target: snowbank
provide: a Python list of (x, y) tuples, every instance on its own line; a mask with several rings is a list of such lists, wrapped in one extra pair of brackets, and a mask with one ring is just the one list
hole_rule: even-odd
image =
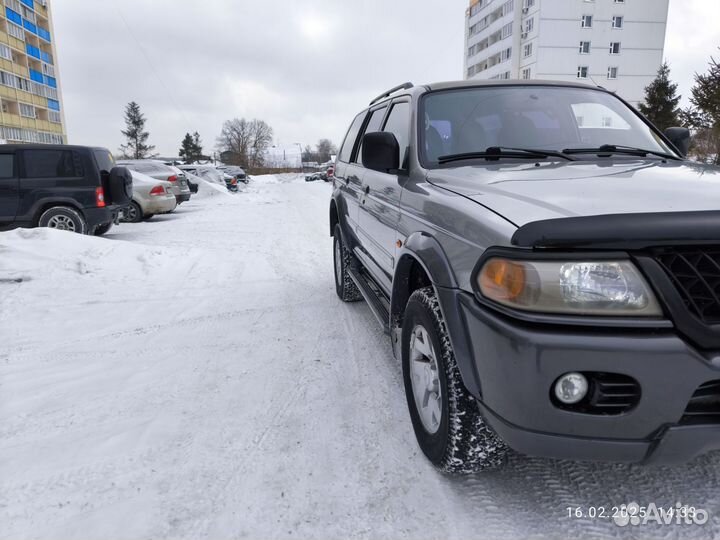
[(164, 266), (172, 267), (173, 259), (167, 251), (159, 248), (118, 241), (109, 241), (101, 238), (45, 228), (19, 229), (8, 232), (0, 233), (0, 281), (18, 281), (27, 282), (40, 279), (44, 282), (65, 282), (69, 275), (88, 276), (102, 274), (102, 279), (139, 279), (147, 276), (151, 267)]

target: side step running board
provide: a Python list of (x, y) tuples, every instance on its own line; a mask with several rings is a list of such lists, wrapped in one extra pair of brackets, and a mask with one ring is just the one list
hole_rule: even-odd
[(365, 277), (360, 271), (352, 268), (348, 268), (351, 277), (357, 286), (368, 305), (382, 326), (385, 333), (390, 335), (390, 319), (388, 303), (377, 287), (370, 279)]

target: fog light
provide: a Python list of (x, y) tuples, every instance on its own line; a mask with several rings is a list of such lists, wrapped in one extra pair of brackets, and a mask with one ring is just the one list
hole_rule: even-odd
[(579, 373), (568, 373), (559, 378), (555, 385), (555, 395), (560, 402), (567, 405), (577, 404), (584, 399), (588, 392), (589, 385), (585, 376)]

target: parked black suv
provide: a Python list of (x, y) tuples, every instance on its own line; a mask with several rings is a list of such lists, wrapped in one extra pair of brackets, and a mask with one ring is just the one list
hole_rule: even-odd
[(619, 96), (596, 86), (546, 81), (467, 81), (414, 87), (408, 83), (381, 96), (355, 118), (339, 153), (329, 215), (334, 244), (336, 293), (344, 302), (365, 298), (390, 335), (395, 355), (401, 359), (409, 412), (421, 450), (440, 470), (458, 473), (499, 466), (510, 448), (525, 454), (569, 459), (667, 463), (683, 462), (720, 446), (720, 169), (686, 160), (690, 132), (679, 127), (660, 132)]
[(104, 234), (118, 221), (121, 209), (129, 204), (132, 196), (132, 175), (125, 167), (117, 167), (108, 149), (60, 145), (0, 145), (0, 228), (33, 227), (48, 227), (80, 233), (100, 235)]

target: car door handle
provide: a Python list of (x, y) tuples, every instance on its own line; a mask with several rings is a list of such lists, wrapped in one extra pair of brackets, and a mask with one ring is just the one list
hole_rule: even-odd
[(365, 195), (368, 195), (370, 192), (370, 187), (368, 186), (366, 186), (364, 190)]

